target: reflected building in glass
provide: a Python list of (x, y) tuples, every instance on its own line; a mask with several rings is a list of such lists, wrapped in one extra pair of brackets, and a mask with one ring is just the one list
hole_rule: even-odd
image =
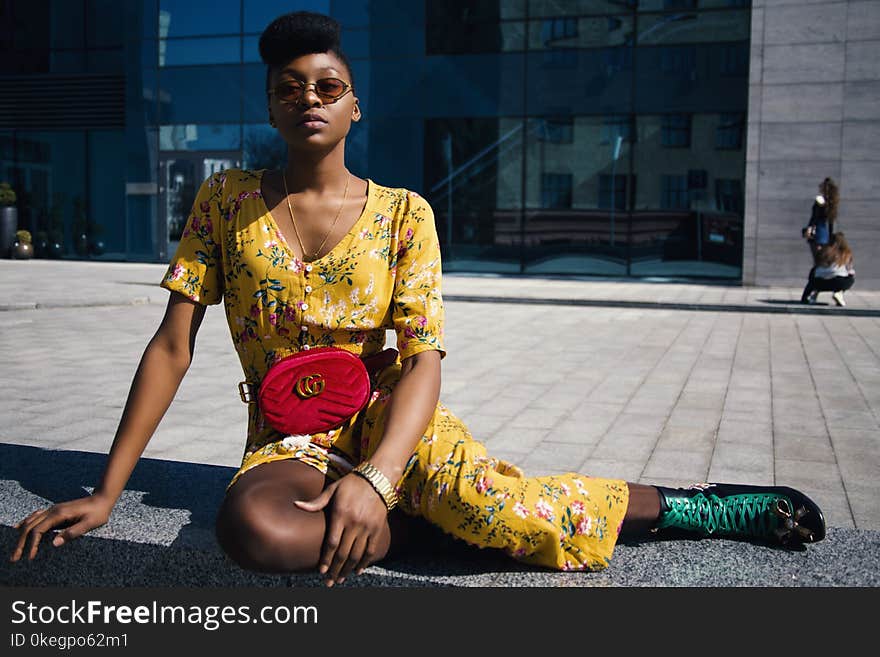
[[(764, 235), (780, 240), (779, 216), (796, 232), (808, 217), (815, 175), (843, 176), (847, 156), (834, 154), (835, 167), (803, 171), (807, 181), (767, 200), (784, 201), (762, 216), (759, 177), (761, 161), (774, 162), (773, 145), (761, 141), (766, 84), (764, 55), (780, 26), (748, 0), (316, 0), (296, 3), (271, 0), (6, 0), (1, 2), (0, 175), (19, 191), (19, 224), (55, 248), (54, 257), (164, 262), (172, 255), (199, 183), (215, 171), (232, 167), (271, 168), (284, 166), (287, 148), (268, 124), (265, 77), (257, 46), (260, 33), (278, 15), (301, 8), (333, 15), (343, 26), (343, 48), (351, 59), (364, 120), (353, 125), (347, 139), (347, 166), (357, 175), (422, 193), (434, 208), (446, 271), (572, 276), (699, 278), (751, 283), (778, 275), (762, 246)], [(779, 261), (800, 279), (805, 247), (794, 234)], [(828, 120), (844, 126), (844, 115)]]

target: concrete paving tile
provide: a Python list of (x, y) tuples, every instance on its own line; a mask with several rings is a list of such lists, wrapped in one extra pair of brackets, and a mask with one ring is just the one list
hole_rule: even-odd
[(654, 447), (656, 439), (650, 435), (628, 434), (621, 434), (609, 432), (594, 448), (591, 458), (610, 460), (635, 460), (646, 462)]
[(545, 441), (540, 444), (526, 457), (517, 463), (524, 471), (527, 476), (540, 476), (554, 474), (563, 474), (577, 471), (577, 467), (584, 461), (593, 449), (587, 445), (578, 445)]
[(765, 409), (748, 411), (739, 411), (729, 410), (726, 406), (722, 412), (722, 420), (721, 424), (728, 422), (742, 422), (760, 424), (766, 424), (769, 430), (772, 420), (772, 416), (769, 406)]
[(586, 419), (594, 421), (602, 421), (607, 420), (611, 423), (623, 410), (625, 406), (621, 403), (597, 403), (588, 401), (580, 404), (571, 411), (570, 419), (575, 420)]
[(542, 396), (533, 403), (539, 407), (550, 410), (557, 409), (570, 411), (585, 401), (587, 395), (589, 391), (573, 390), (556, 391), (551, 388)]
[(526, 408), (512, 417), (507, 426), (509, 427), (533, 429), (549, 429), (558, 423), (559, 419), (567, 414), (564, 409), (544, 409)]
[(759, 472), (751, 472), (739, 470), (733, 470), (720, 467), (711, 464), (709, 470), (707, 477), (707, 482), (718, 483), (734, 483), (747, 485), (766, 486), (773, 485), (773, 477), (771, 473)]
[(693, 392), (685, 391), (679, 399), (676, 405), (677, 409), (685, 410), (692, 409), (696, 410), (705, 409), (720, 411), (724, 405), (725, 397), (724, 392)]
[(488, 456), (500, 459), (516, 466), (525, 459), (530, 453), (532, 449), (517, 449), (509, 447), (501, 443), (493, 443), (486, 443), (487, 452)]
[(679, 450), (688, 449), (703, 452), (711, 452), (715, 444), (715, 433), (714, 429), (679, 427), (665, 427), (662, 432), (657, 443), (657, 449), (672, 450)]
[(473, 436), (479, 441), (485, 441), (491, 437), (507, 422), (509, 418), (503, 415), (491, 415), (478, 413), (466, 418), (459, 418), (463, 420)]
[(511, 416), (521, 411), (525, 407), (529, 400), (522, 397), (512, 397), (504, 395), (500, 395), (483, 404), (483, 408), (485, 412), (496, 415), (506, 415)]
[(797, 418), (799, 419), (790, 419), (782, 418), (774, 419), (773, 426), (774, 433), (798, 435), (806, 437), (820, 438), (827, 436), (827, 432), (824, 420), (820, 417), (815, 419)]
[[(820, 490), (809, 490), (795, 486), (816, 503), (821, 510), (827, 527), (855, 528), (858, 526), (852, 512), (851, 505), (847, 495)], [(779, 481), (779, 485), (789, 485), (791, 484)]]
[(691, 478), (699, 480), (705, 479), (708, 472), (709, 460), (709, 454), (705, 452), (663, 449), (658, 448), (652, 454), (643, 472), (643, 477), (648, 478), (658, 477), (663, 478), (673, 478), (678, 477)]
[(237, 468), (240, 464), (244, 449), (244, 440), (240, 446), (224, 445), (213, 441), (193, 440), (186, 443), (182, 443), (171, 446), (161, 451), (161, 458), (181, 462), (202, 463)]
[(611, 424), (611, 420), (598, 421), (580, 420), (564, 420), (555, 426), (548, 432), (548, 436), (555, 442), (585, 445), (595, 445), (607, 431)]
[(766, 473), (772, 473), (774, 460), (773, 451), (771, 445), (737, 444), (729, 442), (719, 442), (716, 447), (711, 459), (712, 465), (724, 470)]
[(864, 490), (866, 489), (854, 490), (847, 488), (847, 495), (852, 513), (855, 527), (860, 528), (871, 528), (880, 525), (880, 506), (877, 502), (877, 494), (876, 490)]
[(576, 470), (588, 476), (593, 477), (615, 479), (620, 479), (632, 482), (637, 482), (641, 476), (643, 467), (643, 463), (638, 461), (628, 461), (590, 457)]
[(804, 490), (816, 490), (829, 491), (841, 494), (844, 492), (843, 480), (837, 464), (832, 464), (813, 461), (776, 458), (774, 464), (775, 478), (779, 485), (785, 485)]
[(627, 434), (658, 436), (661, 432), (666, 420), (666, 416), (653, 414), (640, 414), (625, 412), (619, 415), (611, 426), (610, 430), (616, 433)]
[(505, 425), (500, 429), (486, 442), (487, 446), (498, 447), (520, 453), (527, 453), (539, 445), (547, 436), (547, 432), (542, 430), (516, 428)]
[(836, 458), (830, 442), (827, 436), (816, 437), (812, 436), (804, 436), (797, 433), (775, 432), (773, 439), (775, 458), (786, 459), (800, 459), (817, 462), (836, 463)]
[(682, 477), (669, 478), (644, 476), (637, 482), (633, 482), (639, 484), (646, 485), (661, 486), (671, 488), (686, 488), (695, 483), (702, 483), (702, 481), (697, 481), (692, 478)]
[(835, 449), (839, 449), (849, 452), (873, 452), (880, 447), (880, 432), (871, 430), (846, 428), (832, 425), (829, 430), (831, 441)]
[(834, 426), (842, 428), (865, 429), (871, 429), (876, 431), (880, 431), (877, 422), (872, 413), (865, 411), (859, 411), (851, 412), (843, 410), (825, 409), (825, 416), (829, 426)]
[(773, 437), (771, 426), (767, 423), (763, 423), (723, 419), (718, 428), (717, 437), (718, 442), (726, 442), (741, 445), (767, 445), (772, 443)]
[(680, 409), (676, 407), (668, 419), (667, 426), (674, 427), (683, 427), (703, 429), (713, 429), (717, 428), (720, 422), (721, 414), (720, 410), (698, 409)]
[(844, 481), (870, 481), (873, 477), (874, 481), (880, 473), (880, 450), (870, 453), (861, 452), (853, 453), (846, 453), (836, 452), (838, 464), (837, 464)]

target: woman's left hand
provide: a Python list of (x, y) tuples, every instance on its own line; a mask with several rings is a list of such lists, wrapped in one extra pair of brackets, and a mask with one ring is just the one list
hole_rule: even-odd
[(330, 505), (330, 511), (318, 568), (319, 573), (325, 576), (326, 586), (342, 583), (353, 570), (358, 574), (377, 559), (376, 549), (382, 531), (387, 531), (387, 509), (383, 500), (366, 480), (355, 474), (350, 474), (331, 484), (317, 497), (309, 501), (294, 501), (297, 507), (307, 511), (318, 512)]

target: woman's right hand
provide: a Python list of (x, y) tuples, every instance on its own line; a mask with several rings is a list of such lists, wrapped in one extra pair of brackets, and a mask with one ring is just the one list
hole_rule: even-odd
[(88, 497), (57, 504), (45, 509), (37, 510), (15, 525), (20, 531), (18, 542), (10, 558), (10, 562), (17, 562), (21, 557), (29, 538), (28, 561), (33, 560), (37, 552), (39, 544), (44, 534), (50, 530), (64, 528), (53, 539), (52, 543), (56, 548), (86, 533), (107, 523), (115, 503), (98, 496), (93, 495)]

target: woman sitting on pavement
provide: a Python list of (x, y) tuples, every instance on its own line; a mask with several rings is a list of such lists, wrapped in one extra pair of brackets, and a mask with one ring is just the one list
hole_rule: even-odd
[(832, 292), (832, 297), (837, 306), (845, 306), (844, 292), (853, 286), (855, 275), (853, 255), (843, 232), (832, 233), (829, 243), (816, 250), (815, 265), (810, 271), (808, 281), (801, 298), (802, 303), (815, 304), (819, 293), (823, 291)]
[[(825, 522), (820, 508), (800, 491), (782, 486), (704, 484), (687, 488), (669, 488), (574, 473), (528, 478), (517, 466), (487, 454), (462, 421), (438, 399), (445, 346), (439, 241), (430, 202), (416, 192), (354, 176), (345, 166), (346, 135), (362, 116), (349, 61), (339, 48), (339, 23), (325, 15), (299, 12), (277, 18), (260, 38), (260, 51), (267, 68), (267, 119), (288, 146), (287, 166), (280, 170), (233, 169), (213, 174), (200, 187), (178, 249), (161, 284), (171, 292), (165, 317), (145, 351), (101, 481), (91, 496), (39, 509), (17, 524), (21, 534), (10, 559), (34, 558), (42, 536), (60, 528), (51, 543), (58, 547), (107, 522), (136, 462), (172, 400), (192, 360), (193, 345), (207, 306), (223, 302), (234, 346), (253, 389), (278, 363), (328, 357), (369, 361), (364, 406), (326, 430), (278, 430), (261, 393), (258, 404), (249, 399), (248, 434), (242, 463), (228, 487), (215, 524), (219, 546), (238, 564), (253, 571), (281, 573), (316, 569), (330, 587), (384, 558), (408, 533), (404, 526), (421, 519), (474, 546), (499, 549), (521, 562), (561, 570), (606, 568), (619, 537), (683, 531), (702, 536), (726, 536), (795, 547), (825, 538)], [(277, 394), (280, 404), (295, 403), (293, 392), (318, 400), (322, 388), (309, 375)], [(381, 363), (387, 330), (395, 332), (398, 350)], [(517, 327), (489, 327), (503, 332)]]

